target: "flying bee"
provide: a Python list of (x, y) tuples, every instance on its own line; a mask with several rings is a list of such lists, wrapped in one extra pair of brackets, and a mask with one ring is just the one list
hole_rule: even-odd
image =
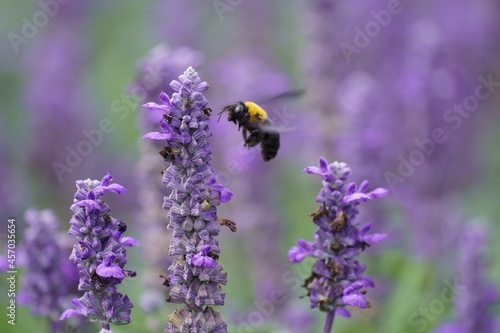
[(269, 119), (266, 112), (258, 105), (252, 102), (238, 102), (238, 103), (224, 107), (221, 113), (228, 111), (228, 121), (231, 121), (238, 125), (238, 130), (242, 128), (242, 132), (246, 148), (247, 147), (253, 147), (261, 143), (261, 151), (264, 161), (268, 161), (272, 159), (276, 156), (280, 146), (280, 136), (273, 121)]
[[(280, 131), (282, 131), (268, 116), (266, 111), (256, 103), (249, 101), (245, 102), (239, 102), (226, 106), (219, 113), (219, 119), (223, 112), (228, 112), (228, 121), (231, 121), (238, 125), (238, 130), (242, 129), (242, 133), (244, 141), (244, 146), (251, 148), (261, 144), (261, 153), (264, 161), (268, 161), (276, 157), (280, 146)], [(297, 96), (303, 94), (304, 90), (293, 90), (279, 95), (269, 99), (267, 101), (275, 100), (280, 98)]]

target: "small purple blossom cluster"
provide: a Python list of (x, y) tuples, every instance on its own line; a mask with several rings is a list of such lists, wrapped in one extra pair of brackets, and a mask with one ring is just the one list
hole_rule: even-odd
[(485, 246), (488, 242), (488, 230), (480, 220), (473, 220), (465, 224), (463, 229), (462, 234), (459, 238), (460, 250), (458, 254), (458, 264), (457, 280), (459, 284), (457, 287), (457, 296), (455, 304), (455, 316), (454, 321), (447, 322), (431, 332), (433, 333), (474, 333), (478, 332), (491, 333), (500, 331), (500, 323), (495, 316), (493, 308), (500, 304), (500, 290), (486, 278), (485, 269), (488, 263), (484, 252)]
[(214, 238), (219, 234), (222, 219), (217, 216), (216, 206), (231, 199), (232, 193), (216, 181), (211, 163), (212, 152), (206, 138), (212, 135), (208, 125), (210, 111), (203, 93), (208, 87), (207, 82), (202, 82), (194, 68), (190, 67), (178, 79), (171, 82), (170, 87), (176, 91), (170, 99), (164, 92), (159, 95), (163, 104), (148, 103), (143, 106), (153, 111), (161, 110), (164, 114), (160, 123), (163, 133), (153, 132), (146, 134), (144, 138), (166, 141), (166, 147), (159, 152), (170, 165), (164, 173), (162, 181), (171, 192), (164, 200), (163, 209), (167, 210), (170, 221), (168, 227), (174, 231), (168, 254), (178, 257), (168, 269), (169, 273), (165, 284), (171, 288), (167, 297), (168, 302), (185, 304), (184, 308), (173, 313), (169, 318), (165, 332), (211, 332), (218, 333), (227, 332), (227, 327), (221, 316), (209, 307), (215, 305), (223, 305), (225, 295), (221, 291), (221, 286), (226, 284), (226, 274), (222, 272), (223, 268), (217, 259), (220, 252), (218, 241)]
[(53, 210), (48, 209), (42, 210), (28, 209), (25, 214), (25, 219), (29, 226), (25, 231), (21, 251), (26, 273), (23, 280), (22, 291), (19, 296), (18, 300), (20, 304), (29, 304), (33, 315), (40, 316), (47, 316), (50, 320), (52, 329), (60, 328), (58, 318), (65, 307), (70, 304), (71, 296), (76, 290), (76, 286), (78, 279), (78, 273), (74, 264), (66, 257), (60, 255), (65, 252), (64, 235), (59, 232), (60, 222)]
[(348, 317), (351, 313), (345, 308), (346, 304), (360, 308), (367, 308), (370, 304), (366, 301), (363, 289), (369, 287), (375, 287), (372, 279), (362, 274), (367, 267), (355, 258), (370, 244), (383, 240), (387, 235), (383, 234), (367, 234), (371, 227), (371, 222), (360, 226), (356, 219), (358, 212), (358, 204), (365, 201), (384, 196), (389, 192), (385, 189), (378, 188), (370, 192), (366, 192), (369, 184), (366, 180), (357, 188), (355, 183), (347, 183), (352, 170), (344, 163), (335, 162), (330, 164), (324, 158), (320, 158), (318, 167), (313, 166), (306, 168), (302, 172), (321, 175), (323, 186), (315, 200), (322, 205), (312, 214), (313, 221), (318, 227), (312, 242), (299, 239), (296, 245), (289, 250), (288, 256), (290, 263), (298, 263), (308, 256), (316, 259), (312, 268), (312, 275), (306, 280), (305, 284), (312, 308), (318, 307), (323, 311)]
[(108, 205), (100, 198), (107, 192), (122, 194), (127, 192), (123, 186), (112, 182), (112, 176), (108, 173), (101, 181), (95, 180), (80, 180), (76, 182), (77, 188), (73, 204), (70, 208), (74, 214), (71, 219), (69, 234), (75, 236), (78, 241), (74, 246), (70, 257), (77, 265), (80, 271), (80, 280), (78, 289), (86, 292), (82, 297), (73, 299), (76, 309), (68, 309), (61, 315), (61, 319), (77, 315), (88, 317), (90, 321), (101, 323), (103, 328), (109, 330), (109, 324), (122, 324), (129, 323), (131, 310), (133, 306), (128, 297), (118, 293), (116, 289), (125, 277), (134, 277), (137, 273), (124, 269), (126, 262), (126, 247), (138, 245), (138, 241), (130, 237), (121, 237), (127, 227), (125, 223), (112, 217)]
[(457, 296), (457, 300), (455, 308), (461, 330), (454, 331), (458, 333), (489, 332), (498, 332), (500, 329), (500, 323), (498, 323), (493, 310), (495, 306), (500, 305), (500, 291), (497, 285), (489, 281), (486, 275), (486, 269), (489, 265), (485, 251), (489, 236), (488, 234), (489, 230), (478, 220), (473, 220), (466, 224), (463, 233), (459, 239), (462, 246), (459, 252), (459, 256), (458, 261), (459, 265), (458, 278), (459, 282), (465, 286), (463, 293)]

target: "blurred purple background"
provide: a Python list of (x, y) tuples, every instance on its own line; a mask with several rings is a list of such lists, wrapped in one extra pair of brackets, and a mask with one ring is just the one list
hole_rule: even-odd
[[(0, 43), (0, 173), (1, 226), (9, 217), (16, 217), (18, 246), (28, 225), (23, 217), (27, 208), (52, 209), (62, 222), (60, 232), (67, 232), (76, 179), (99, 179), (109, 171), (130, 193), (108, 198), (115, 217), (127, 222), (130, 233), (144, 244), (132, 254), (129, 264), (139, 275), (126, 286), (136, 307), (132, 312), (133, 323), (116, 331), (162, 331), (172, 307), (163, 302), (161, 280), (155, 278), (169, 266), (166, 212), (161, 210), (162, 196), (167, 193), (161, 184), (162, 161), (156, 145), (139, 138), (156, 127), (159, 116), (140, 109), (142, 103), (157, 100), (160, 91), (172, 92), (168, 84), (191, 65), (211, 87), (205, 94), (213, 111), (211, 121), (214, 164), (220, 181), (234, 192), (232, 201), (221, 206), (220, 215), (238, 222), (238, 233), (221, 232), (221, 261), (228, 273), (226, 305), (220, 310), (233, 332), (318, 332), (324, 316), (298, 297), (306, 292), (286, 277), (306, 277), (310, 262), (299, 269), (288, 265), (285, 252), (299, 238), (309, 238), (315, 230), (307, 214), (316, 209), (315, 196), (321, 185), (300, 173), (306, 166), (316, 165), (319, 156), (348, 163), (356, 180), (369, 179), (373, 187), (388, 187), (392, 193), (386, 198), (365, 205), (361, 220), (373, 222), (375, 231), (391, 234), (385, 242), (372, 247), (364, 257), (378, 287), (369, 293), (372, 309), (353, 311), (353, 318), (336, 320), (333, 332), (430, 332), (443, 324), (454, 326), (466, 309), (478, 307), (481, 301), (463, 294), (427, 318), (418, 311), (434, 301), (467, 263), (463, 248), (482, 248), (476, 255), (485, 258), (485, 264), (475, 268), (482, 289), (490, 290), (495, 305), (500, 277), (500, 263), (495, 259), (500, 239), (498, 194), (500, 163), (498, 151), (500, 87), (500, 2), (491, 0), (349, 1), (320, 0), (302, 1), (227, 0), (201, 1), (71, 1), (67, 3), (6, 0), (0, 19), (3, 38)], [(271, 119), (284, 128), (278, 157), (263, 163), (258, 147), (247, 151), (237, 127), (216, 115), (226, 105), (249, 100), (262, 104)], [(499, 309), (488, 303), (460, 332), (499, 332), (493, 326), (479, 326), (499, 318)], [(1, 332), (30, 331), (45, 319), (34, 319), (26, 307), (17, 319), (28, 317), (14, 329), (1, 321)], [(273, 289), (282, 291), (286, 299), (267, 312), (261, 310)], [(297, 88), (306, 89), (304, 97), (264, 102), (275, 95)], [(0, 233), (3, 249), (7, 234), (6, 226)], [(251, 323), (257, 312), (264, 320)]]

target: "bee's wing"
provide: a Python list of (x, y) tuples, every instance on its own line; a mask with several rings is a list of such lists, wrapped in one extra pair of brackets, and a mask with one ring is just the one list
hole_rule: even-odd
[(278, 126), (271, 120), (269, 118), (265, 121), (261, 123), (260, 122), (259, 129), (263, 132), (270, 133), (274, 133), (285, 132), (290, 131), (294, 129), (294, 127), (290, 127)]
[(286, 91), (277, 95), (267, 98), (256, 103), (259, 104), (264, 104), (269, 102), (273, 102), (282, 99), (293, 98), (300, 97), (305, 94), (306, 90), (304, 89), (294, 89), (292, 90)]

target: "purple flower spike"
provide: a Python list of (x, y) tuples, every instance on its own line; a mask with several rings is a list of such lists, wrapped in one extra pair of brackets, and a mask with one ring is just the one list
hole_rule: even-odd
[(146, 104), (147, 108), (163, 109), (164, 114), (161, 126), (165, 134), (146, 134), (146, 138), (156, 139), (161, 138), (166, 141), (166, 146), (160, 153), (169, 165), (163, 176), (163, 182), (171, 192), (169, 196), (164, 198), (163, 208), (168, 211), (168, 216), (170, 220), (168, 228), (173, 230), (173, 237), (170, 245), (169, 254), (177, 257), (168, 269), (168, 277), (167, 281), (171, 288), (167, 297), (168, 302), (185, 304), (183, 308), (170, 316), (164, 332), (227, 332), (227, 327), (220, 315), (210, 307), (214, 305), (223, 305), (225, 295), (221, 291), (221, 285), (226, 285), (226, 274), (222, 273), (223, 267), (218, 261), (219, 245), (215, 237), (219, 234), (221, 221), (233, 222), (218, 218), (216, 208), (220, 203), (229, 201), (233, 194), (221, 184), (217, 183), (214, 171), (210, 163), (212, 159), (212, 152), (207, 140), (211, 133), (208, 123), (210, 114), (206, 100), (202, 93), (208, 88), (208, 84), (200, 79), (193, 68), (189, 67), (178, 81), (172, 81), (170, 87), (176, 91), (170, 98), (163, 92), (160, 97), (164, 104), (159, 106), (151, 103)]
[(130, 237), (121, 237), (126, 228), (125, 223), (110, 216), (110, 209), (101, 198), (107, 191), (119, 194), (128, 192), (120, 184), (111, 184), (112, 178), (108, 173), (101, 181), (93, 180), (77, 181), (77, 191), (75, 195), (75, 203), (70, 207), (74, 214), (70, 221), (71, 227), (68, 234), (76, 236), (78, 241), (74, 246), (70, 258), (77, 264), (80, 274), (79, 290), (85, 291), (84, 295), (78, 299), (72, 300), (77, 309), (68, 309), (60, 316), (60, 320), (77, 315), (86, 316), (90, 321), (101, 323), (103, 328), (109, 330), (109, 324), (126, 324), (130, 322), (130, 313), (133, 306), (128, 297), (117, 292), (116, 287), (127, 276), (131, 277), (136, 276), (135, 272), (123, 269), (127, 262), (125, 246), (138, 245), (138, 241)]
[(313, 221), (318, 227), (312, 243), (299, 239), (296, 245), (289, 250), (288, 258), (291, 263), (298, 263), (308, 256), (316, 259), (312, 269), (312, 275), (306, 280), (305, 284), (312, 308), (318, 307), (322, 311), (328, 312), (324, 332), (330, 332), (335, 314), (350, 318), (350, 312), (344, 307), (348, 305), (363, 308), (371, 307), (365, 297), (365, 288), (374, 287), (373, 281), (368, 277), (363, 276), (366, 267), (355, 258), (367, 247), (371, 244), (383, 240), (388, 235), (382, 234), (367, 234), (371, 227), (370, 222), (361, 226), (356, 219), (358, 212), (357, 206), (362, 202), (387, 195), (388, 191), (381, 188), (365, 193), (369, 183), (363, 181), (356, 192), (356, 184), (347, 182), (352, 170), (344, 163), (335, 162), (329, 165), (325, 159), (321, 157), (318, 168), (314, 166), (306, 168), (303, 172), (320, 175), (323, 180), (323, 187), (316, 199), (321, 205), (312, 215)]
[(77, 295), (78, 273), (75, 266), (67, 257), (71, 248), (67, 242), (68, 236), (60, 233), (60, 221), (52, 210), (47, 209), (39, 211), (30, 208), (25, 215), (25, 219), (29, 227), (25, 230), (23, 242), (19, 248), (24, 259), (22, 264), (25, 268), (26, 272), (22, 280), (22, 286), (18, 299), (20, 304), (29, 305), (34, 316), (42, 316), (50, 319), (52, 330), (62, 331), (58, 318), (65, 307), (71, 305), (71, 299)]
[(436, 329), (431, 333), (473, 333), (477, 332), (492, 333), (500, 332), (500, 322), (497, 321), (498, 317), (495, 313), (495, 309), (500, 303), (500, 291), (498, 287), (488, 279), (486, 272), (488, 266), (488, 262), (484, 252), (488, 241), (488, 232), (490, 231), (485, 223), (479, 219), (475, 219), (465, 224), (459, 239), (460, 246), (458, 260), (459, 258), (458, 270), (453, 287), (457, 292), (455, 306), (455, 317), (453, 321), (446, 323)]

